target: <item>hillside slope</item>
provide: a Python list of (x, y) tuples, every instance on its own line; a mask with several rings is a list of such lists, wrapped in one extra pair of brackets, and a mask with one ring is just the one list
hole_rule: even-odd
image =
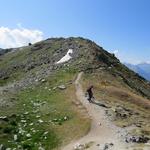
[[(129, 128), (134, 126), (132, 132), (127, 131), (131, 136), (137, 136), (143, 139), (150, 138), (150, 117), (149, 113), (150, 109), (150, 83), (136, 73), (130, 70), (119, 61), (114, 55), (109, 53), (101, 47), (89, 40), (78, 37), (79, 38), (70, 38), (51, 38), (26, 47), (13, 49), (0, 56), (0, 138), (3, 147), (14, 147), (18, 146), (24, 149), (36, 149), (40, 147), (47, 149), (57, 149), (73, 140), (77, 139), (87, 133), (90, 128), (91, 120), (87, 114), (88, 110), (83, 106), (81, 102), (77, 100), (75, 93), (74, 81), (78, 73), (82, 71), (84, 73), (82, 82), (84, 90), (92, 83), (94, 86), (94, 90), (97, 101), (104, 104), (106, 106), (106, 114), (113, 123), (123, 128)], [(133, 143), (132, 138), (127, 136), (125, 139)], [(149, 140), (145, 140), (142, 144), (147, 142)]]

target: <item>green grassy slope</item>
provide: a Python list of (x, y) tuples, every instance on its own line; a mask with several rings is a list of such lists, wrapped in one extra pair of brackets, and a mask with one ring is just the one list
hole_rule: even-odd
[[(75, 97), (72, 99), (74, 92), (74, 86), (70, 82), (74, 79), (76, 74), (75, 71), (69, 70), (60, 70), (54, 75), (48, 77), (45, 82), (37, 86), (32, 88), (28, 88), (12, 96), (16, 99), (17, 103), (10, 108), (6, 108), (0, 111), (0, 116), (7, 116), (7, 119), (0, 119), (0, 143), (5, 145), (6, 147), (15, 148), (22, 147), (24, 150), (25, 148), (30, 149), (37, 150), (40, 146), (48, 150), (56, 148), (58, 149), (63, 144), (67, 143), (71, 140), (78, 138), (84, 134), (89, 130), (90, 124), (90, 120), (82, 116), (76, 109), (72, 102), (75, 100)], [(56, 88), (59, 84), (66, 84), (67, 89), (63, 90)], [(17, 135), (16, 141), (13, 137)]]

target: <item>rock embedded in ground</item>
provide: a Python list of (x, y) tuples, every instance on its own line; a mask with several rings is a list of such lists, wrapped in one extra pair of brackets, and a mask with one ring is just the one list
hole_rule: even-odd
[(0, 116), (0, 120), (6, 121), (10, 121), (9, 120), (7, 116)]
[(31, 134), (29, 133), (25, 135), (27, 136), (26, 137), (30, 138), (31, 136)]
[(83, 150), (84, 149), (84, 145), (83, 144), (77, 143), (74, 147), (73, 149), (76, 150)]
[(0, 146), (0, 150), (6, 150), (6, 148), (2, 143)]
[(67, 89), (66, 88), (66, 86), (64, 85), (60, 85), (57, 87), (61, 90)]
[(149, 137), (145, 137), (144, 135), (140, 136), (134, 136), (126, 137), (126, 142), (129, 143), (147, 143), (150, 139)]
[(28, 125), (33, 126), (34, 123), (31, 123)]
[(46, 150), (44, 148), (40, 146), (38, 149), (39, 150)]
[(44, 82), (46, 82), (46, 79), (41, 79), (42, 84)]
[(112, 143), (106, 143), (104, 146), (103, 150), (108, 150), (113, 146), (115, 145)]
[(17, 135), (14, 135), (14, 141), (17, 141), (18, 138)]
[(43, 123), (44, 121), (40, 119), (38, 121), (39, 123)]
[(63, 119), (64, 119), (64, 121), (68, 120), (69, 119), (66, 115)]

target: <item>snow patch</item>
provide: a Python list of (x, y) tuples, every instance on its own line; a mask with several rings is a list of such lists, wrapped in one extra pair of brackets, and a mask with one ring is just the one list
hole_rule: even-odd
[(73, 50), (71, 49), (69, 49), (66, 55), (63, 57), (57, 62), (55, 63), (58, 64), (63, 63), (69, 61), (72, 57), (69, 55), (73, 53)]

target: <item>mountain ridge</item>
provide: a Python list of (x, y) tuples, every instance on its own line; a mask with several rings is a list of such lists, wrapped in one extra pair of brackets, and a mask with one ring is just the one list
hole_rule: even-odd
[[(127, 130), (128, 136), (121, 132), (120, 134), (124, 137), (123, 140), (133, 144), (135, 136), (137, 140), (137, 143), (142, 141), (143, 146), (147, 142), (150, 137), (149, 115), (150, 101), (150, 83), (133, 71), (129, 69), (116, 58), (114, 54), (109, 53), (100, 46), (90, 40), (79, 37), (72, 37), (70, 38), (50, 38), (46, 40), (20, 48), (17, 48), (0, 56), (0, 123), (0, 139), (5, 147), (17, 148), (18, 144), (23, 149), (38, 149), (42, 146), (46, 149), (61, 149), (60, 147), (70, 143), (73, 140), (78, 139), (87, 134), (91, 127), (91, 119), (88, 115), (88, 111), (76, 96), (76, 91), (74, 85), (75, 80), (80, 72), (83, 72), (81, 84), (83, 88), (83, 92), (91, 85), (94, 85), (94, 94), (96, 98), (95, 103), (89, 104), (88, 102), (88, 109), (92, 105), (98, 109), (102, 109), (101, 106), (106, 106), (104, 112), (107, 117), (111, 120), (111, 123), (125, 129), (135, 126), (136, 133), (134, 129), (132, 132)], [(69, 59), (61, 60), (67, 55)], [(83, 93), (81, 94), (86, 101), (86, 99)], [(8, 143), (9, 139), (11, 139), (12, 143)], [(97, 121), (95, 125), (100, 124)]]
[[(10, 53), (6, 53), (5, 57), (6, 55), (6, 58), (1, 57), (1, 63), (5, 63), (5, 59), (6, 59), (8, 66), (6, 65), (6, 67), (2, 69), (0, 67), (0, 79), (6, 79), (6, 82), (9, 78), (10, 74), (12, 74), (11, 76), (19, 70), (19, 74), (25, 73), (26, 73), (31, 70), (34, 70), (36, 67), (41, 66), (44, 64), (50, 65), (52, 70), (57, 68), (61, 68), (64, 64), (56, 65), (55, 64), (58, 60), (62, 58), (62, 56), (66, 54), (68, 49), (73, 49), (74, 51), (72, 55), (72, 59), (68, 62), (69, 65), (81, 70), (91, 71), (94, 69), (102, 67), (106, 68), (106, 69), (112, 71), (109, 73), (111, 73), (122, 78), (127, 85), (139, 92), (144, 96), (148, 96), (149, 99), (150, 97), (150, 93), (144, 87), (150, 87), (145, 79), (141, 77), (137, 74), (130, 70), (122, 64), (120, 62), (115, 56), (115, 55), (109, 53), (101, 47), (92, 41), (79, 37), (75, 38), (71, 37), (72, 38), (51, 38), (34, 44), (23, 48), (24, 49), (19, 49)], [(11, 59), (12, 59), (13, 63), (11, 65), (7, 60), (7, 55)], [(10, 56), (14, 55), (13, 59)], [(135, 79), (136, 83), (132, 82)], [(20, 73), (20, 69), (21, 70), (23, 71)], [(136, 85), (140, 84), (140, 86)], [(141, 88), (142, 86), (143, 85), (143, 88)]]

